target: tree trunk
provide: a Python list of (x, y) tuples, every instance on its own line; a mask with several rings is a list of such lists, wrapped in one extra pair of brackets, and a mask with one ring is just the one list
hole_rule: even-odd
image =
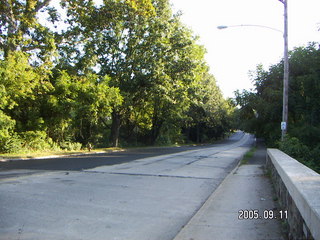
[(201, 129), (200, 123), (197, 123), (196, 132), (196, 141), (197, 143), (201, 143), (201, 132), (199, 131), (201, 131), (200, 127)]
[(149, 143), (152, 145), (154, 145), (160, 133), (160, 130), (164, 121), (162, 119), (160, 116), (161, 116), (161, 112), (160, 101), (158, 98), (155, 98), (153, 108), (152, 125), (150, 134), (150, 138)]
[(112, 117), (111, 134), (110, 138), (112, 145), (112, 147), (118, 147), (119, 145), (119, 135), (121, 124), (121, 118), (120, 113), (115, 110), (112, 113)]
[(154, 145), (159, 135), (160, 131), (161, 125), (153, 125), (151, 130), (150, 143), (152, 145)]

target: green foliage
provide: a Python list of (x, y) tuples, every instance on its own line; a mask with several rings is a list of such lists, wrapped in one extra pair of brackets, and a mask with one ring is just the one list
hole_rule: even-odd
[(64, 142), (60, 143), (60, 145), (61, 149), (69, 151), (79, 151), (81, 149), (82, 145), (81, 143), (77, 142)]
[(38, 64), (51, 65), (53, 57), (55, 53), (55, 47), (54, 34), (46, 27), (39, 23), (38, 13), (43, 12), (47, 12), (51, 17), (51, 22), (55, 23), (58, 18), (54, 17), (55, 9), (52, 7), (48, 8), (49, 1), (30, 0), (26, 1), (16, 0), (10, 1), (1, 1), (0, 14), (0, 49), (2, 52), (4, 57), (7, 58), (11, 53), (19, 50), (25, 53), (32, 55), (32, 59)]
[(89, 74), (81, 76), (70, 76), (66, 71), (62, 71), (57, 76), (54, 83), (55, 90), (49, 97), (49, 102), (47, 108), (51, 108), (52, 120), (52, 125), (47, 127), (55, 140), (61, 141), (68, 136), (85, 144), (93, 138), (95, 138), (95, 134), (99, 134), (99, 129), (95, 129), (103, 121), (111, 115), (112, 110), (112, 106), (117, 106), (122, 103), (122, 98), (119, 93), (118, 89), (113, 87), (109, 87), (108, 84), (109, 79), (107, 77), (101, 78), (94, 74)]
[(23, 149), (21, 140), (17, 134), (13, 134), (9, 136), (1, 136), (0, 139), (0, 152), (3, 153), (18, 153), (22, 151)]
[(319, 144), (311, 150), (310, 154), (310, 158), (308, 162), (308, 166), (313, 169), (319, 173), (320, 173), (320, 144)]
[(249, 161), (253, 156), (257, 149), (256, 147), (252, 147), (248, 152), (246, 152), (241, 161), (241, 164), (248, 164)]
[[(78, 150), (89, 143), (102, 147), (108, 145), (128, 145), (167, 144), (192, 141), (202, 142), (221, 137), (231, 128), (231, 118), (234, 106), (224, 99), (204, 59), (205, 49), (197, 43), (198, 39), (180, 20), (180, 16), (173, 14), (168, 0), (146, 0), (130, 1), (108, 0), (99, 5), (92, 1), (61, 0), (60, 4), (66, 13), (66, 18), (62, 20), (57, 10), (46, 1), (9, 1), (0, 7), (0, 125), (0, 152), (58, 149)], [(54, 28), (61, 23), (67, 24), (63, 30)], [(47, 16), (47, 21), (38, 20)]]
[(8, 116), (3, 113), (4, 112), (0, 110), (0, 137), (2, 138), (9, 137), (14, 127), (15, 123), (15, 121)]
[(309, 153), (310, 151), (308, 147), (301, 142), (298, 138), (286, 136), (284, 140), (279, 142), (279, 149), (296, 159), (300, 161), (305, 162), (309, 159)]
[[(289, 63), (290, 67), (289, 92), (289, 108), (288, 131), (289, 137), (282, 143), (280, 143), (280, 148), (289, 154), (315, 169), (319, 169), (319, 156), (316, 155), (320, 138), (320, 107), (319, 103), (320, 89), (320, 49), (317, 43), (311, 43), (306, 47), (300, 47), (293, 50), (290, 54)], [(268, 71), (263, 70), (262, 66), (258, 66), (254, 76), (255, 90), (251, 92), (245, 91), (236, 93), (236, 100), (241, 108), (238, 110), (237, 115), (241, 123), (239, 126), (246, 131), (255, 133), (259, 137), (264, 137), (269, 146), (277, 147), (276, 143), (280, 138), (280, 124), (282, 116), (282, 105), (283, 61), (270, 67)], [(309, 152), (313, 153), (310, 156)]]
[(1, 104), (3, 108), (7, 108), (11, 109), (15, 106), (19, 104), (19, 99), (33, 98), (33, 91), (39, 82), (39, 77), (34, 70), (29, 64), (27, 55), (22, 52), (18, 51), (9, 54), (5, 60), (0, 61), (0, 85), (1, 91), (0, 93), (3, 100)]
[(152, 4), (151, 0), (127, 0), (129, 6), (131, 6), (138, 14), (146, 16), (151, 16), (155, 14), (155, 9)]
[(33, 151), (41, 150), (45, 150), (50, 149), (51, 146), (50, 145), (48, 142), (46, 132), (42, 131), (28, 131), (20, 133), (20, 137), (23, 143), (22, 147)]
[(302, 163), (320, 173), (320, 144), (317, 144), (317, 146), (313, 148), (311, 148), (303, 144), (299, 139), (295, 137), (291, 137), (287, 135), (284, 140), (279, 142), (279, 149), (281, 150)]
[(0, 109), (0, 152), (8, 153), (12, 152), (16, 152), (20, 151), (22, 146), (20, 140), (13, 131), (15, 125), (15, 121), (9, 116), (5, 115)]
[[(155, 12), (147, 17), (143, 14), (137, 14), (137, 9), (129, 1), (108, 1), (108, 4), (97, 7), (88, 3), (84, 14), (82, 4), (77, 5), (74, 1), (65, 1), (65, 7), (68, 12), (70, 22), (76, 21), (81, 25), (81, 32), (78, 25), (71, 26), (66, 35), (70, 40), (61, 47), (63, 56), (75, 56), (71, 58), (65, 58), (64, 65), (68, 70), (73, 63), (82, 73), (94, 71), (99, 75), (107, 74), (110, 78), (110, 85), (119, 89), (124, 104), (113, 107), (111, 131), (111, 141), (114, 146), (118, 145), (119, 138), (139, 142), (154, 144), (158, 138), (165, 139), (160, 135), (165, 135), (169, 142), (174, 140), (176, 132), (178, 136), (188, 116), (189, 109), (195, 100), (195, 89), (205, 85), (203, 78), (207, 78), (208, 70), (204, 60), (205, 49), (196, 43), (197, 40), (189, 29), (182, 25), (178, 16), (173, 15), (168, 0), (153, 0)], [(220, 105), (223, 101), (219, 90), (214, 80), (211, 80), (212, 89), (203, 89), (202, 93), (207, 91), (206, 100), (211, 93), (218, 101), (207, 101), (207, 108), (206, 112), (211, 114), (211, 119), (207, 118), (206, 123), (212, 122), (215, 127), (221, 124), (224, 107), (220, 108), (219, 115), (216, 105)], [(223, 129), (207, 137), (222, 135)], [(82, 51), (78, 48), (86, 48), (86, 54), (75, 54)], [(98, 16), (100, 24), (92, 25), (92, 24)], [(99, 69), (92, 69), (94, 65), (99, 65)], [(107, 13), (113, 12), (112, 17)], [(209, 123), (208, 128), (212, 128)]]
[(193, 100), (188, 112), (188, 118), (186, 122), (186, 126), (185, 130), (188, 134), (190, 139), (196, 142), (205, 142), (209, 141), (214, 138), (224, 137), (222, 136), (231, 129), (231, 116), (233, 112), (233, 108), (230, 102), (227, 101), (223, 98), (219, 88), (217, 87), (216, 82), (213, 76), (205, 72), (198, 85), (193, 89), (194, 91), (192, 96)]

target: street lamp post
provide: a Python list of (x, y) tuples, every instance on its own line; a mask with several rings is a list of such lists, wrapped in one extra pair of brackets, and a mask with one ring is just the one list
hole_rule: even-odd
[(288, 122), (288, 101), (289, 73), (289, 66), (288, 45), (288, 21), (287, 4), (288, 0), (278, 0), (284, 4), (284, 55), (284, 69), (283, 90), (283, 106), (281, 130), (282, 130), (281, 140), (283, 141), (285, 136), (287, 132)]
[(237, 25), (225, 26), (223, 25), (216, 27), (221, 30), (224, 29), (231, 27), (256, 27), (265, 28), (279, 32), (283, 33), (284, 43), (284, 69), (283, 88), (283, 108), (282, 113), (281, 132), (282, 130), (281, 137), (282, 142), (287, 132), (288, 122), (288, 91), (289, 83), (288, 85), (289, 79), (289, 66), (288, 45), (288, 17), (287, 4), (288, 0), (278, 0), (284, 4), (284, 31), (279, 30), (271, 27), (261, 25), (247, 24)]

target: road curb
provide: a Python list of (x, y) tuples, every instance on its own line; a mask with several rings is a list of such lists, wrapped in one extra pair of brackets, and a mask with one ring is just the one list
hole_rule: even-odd
[[(56, 155), (51, 155), (38, 157), (34, 157), (16, 158), (10, 158), (0, 157), (0, 162), (22, 161), (31, 160), (51, 159), (60, 158), (71, 156), (93, 155), (100, 154), (110, 153), (114, 152), (118, 152), (127, 151), (131, 149), (129, 148), (125, 148), (123, 149), (113, 150), (94, 152), (76, 153), (72, 154)], [(188, 144), (184, 146), (202, 146), (211, 145), (211, 143), (203, 143), (201, 144)], [(219, 144), (227, 139), (222, 139), (224, 140), (220, 140), (212, 144)], [(158, 148), (162, 148), (162, 146), (155, 146), (155, 148), (160, 147)], [(168, 146), (171, 147), (182, 147), (178, 145), (179, 146)], [(151, 146), (152, 148), (154, 147), (152, 146)], [(145, 147), (140, 147), (143, 148)]]
[(4, 162), (19, 161), (37, 160), (46, 159), (64, 158), (65, 157), (76, 156), (93, 155), (109, 153), (116, 152), (127, 151), (126, 150), (121, 150), (123, 149), (119, 150), (103, 151), (96, 152), (78, 153), (71, 154), (57, 155), (51, 155), (39, 157), (33, 157), (27, 158), (29, 157), (23, 158), (15, 158), (11, 159), (5, 158), (0, 159), (0, 162)]

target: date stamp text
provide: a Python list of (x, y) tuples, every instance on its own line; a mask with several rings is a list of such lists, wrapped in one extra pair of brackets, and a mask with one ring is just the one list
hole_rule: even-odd
[(241, 220), (249, 220), (260, 219), (265, 220), (280, 219), (280, 220), (289, 218), (288, 217), (288, 211), (286, 210), (268, 210), (260, 211), (256, 209), (243, 210), (241, 208), (238, 212), (238, 219)]

